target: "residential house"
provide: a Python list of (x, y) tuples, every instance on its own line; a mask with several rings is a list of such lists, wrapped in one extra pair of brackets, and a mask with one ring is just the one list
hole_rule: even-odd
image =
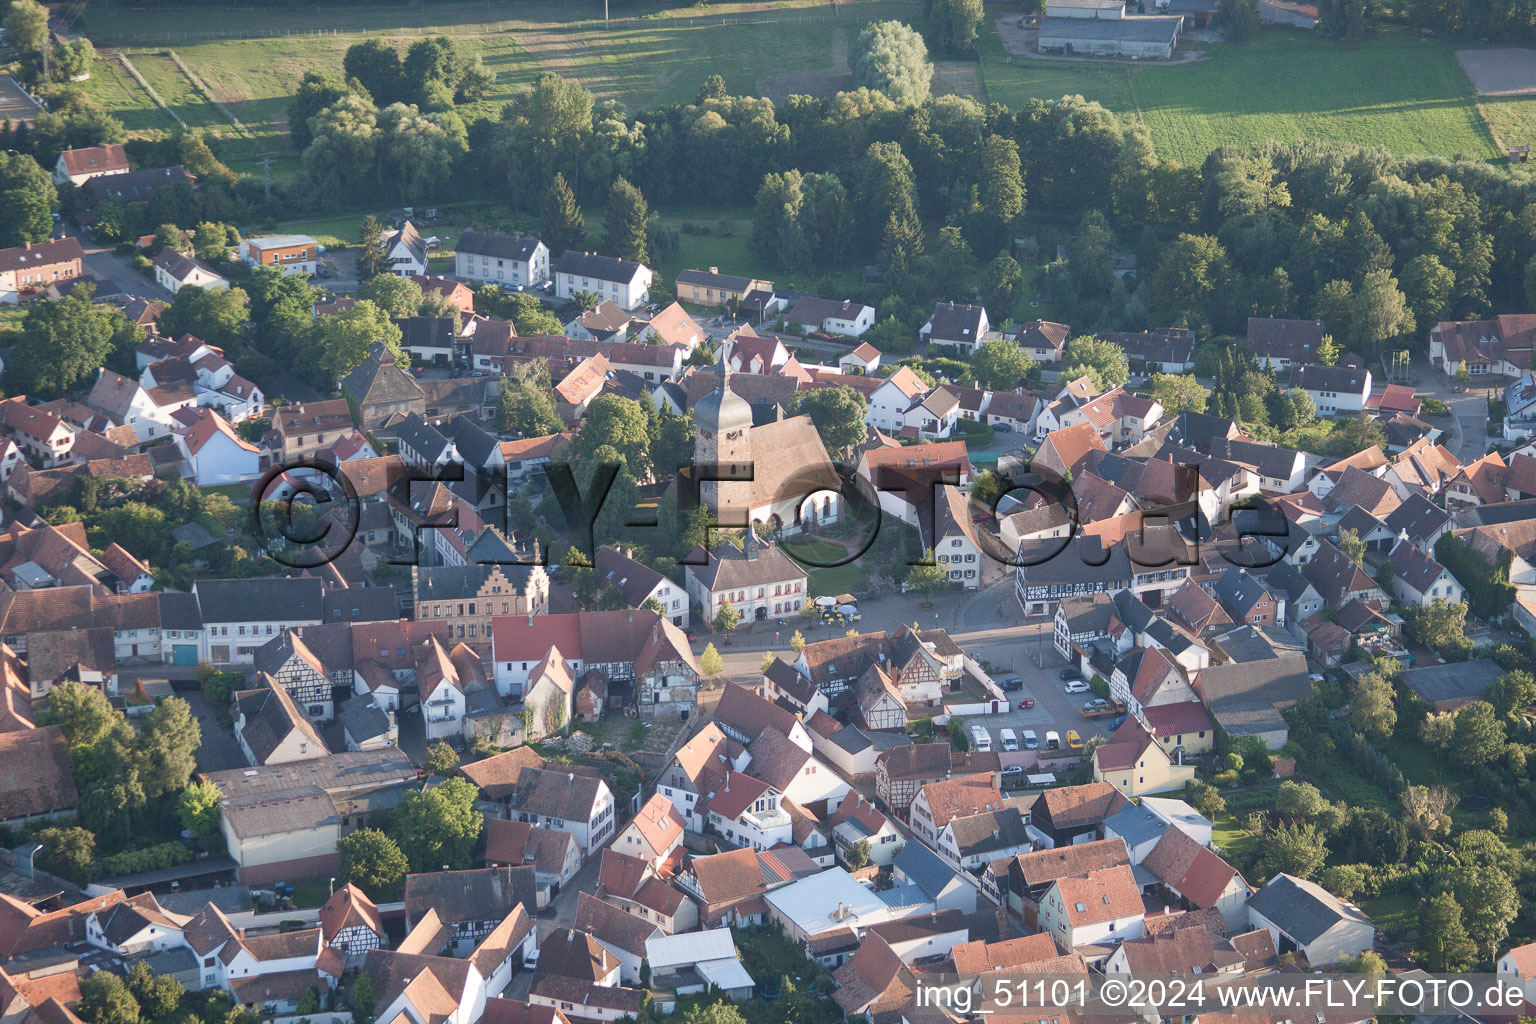
[(690, 602), (685, 588), (631, 557), (629, 553), (604, 545), (596, 551), (595, 562), (598, 588), (600, 592), (610, 586), (617, 587), (622, 594), (626, 608), (640, 608), (653, 599), (673, 625), (686, 629), (689, 624)]
[(1250, 317), (1247, 324), (1246, 348), (1257, 360), (1262, 367), (1279, 370), (1315, 362), (1322, 339), (1325, 333), (1322, 321)]
[(1182, 828), (1171, 827), (1166, 829), (1142, 862), (1142, 866), (1158, 878), (1163, 887), (1189, 909), (1217, 911), (1234, 932), (1248, 926), (1247, 902), (1252, 890), (1238, 871)]
[(937, 848), (940, 834), (952, 818), (999, 810), (1005, 806), (1003, 797), (993, 773), (982, 772), (929, 783), (921, 788), (911, 804), (909, 820), (915, 833), (931, 846)]
[(1114, 786), (1103, 780), (1086, 784), (1050, 789), (1040, 794), (1031, 808), (1029, 826), (1032, 836), (1041, 847), (1053, 848), (1087, 841), (1093, 837), (1101, 822), (1127, 805), (1128, 801)]
[[(258, 650), (276, 638), (283, 639), (292, 628), (320, 624), (323, 586), (319, 578), (273, 577), (247, 580), (195, 580), (192, 588), (203, 626), (198, 658), (218, 665), (253, 664)], [(306, 708), (312, 718), (329, 718), (329, 711)], [(284, 675), (263, 664), (256, 666), (284, 681)], [(329, 705), (329, 692), (321, 701), (317, 684), (316, 706)], [(306, 705), (306, 700), (295, 697), (301, 707)]]
[(655, 867), (668, 860), (681, 846), (686, 822), (682, 815), (667, 797), (658, 792), (650, 797), (631, 821), (614, 839), (612, 849), (640, 859)]
[(799, 326), (807, 333), (820, 333), (858, 339), (875, 323), (876, 308), (848, 300), (829, 300), (807, 295), (800, 298), (782, 315), (787, 324)]
[(721, 274), (717, 267), (711, 266), (706, 270), (692, 269), (681, 271), (675, 281), (677, 300), (681, 302), (704, 306), (722, 306), (739, 305), (746, 296), (755, 291), (773, 293), (773, 282), (753, 278)]
[(82, 276), (84, 253), (78, 240), (72, 237), (37, 243), (26, 242), (21, 246), (0, 250), (0, 303), (17, 304), (23, 296), (32, 297), (54, 284), (78, 279)]
[(68, 744), (58, 725), (0, 731), (0, 761), (10, 768), (0, 776), (0, 824), (10, 827), (42, 822), (73, 816), (79, 801)]
[(1195, 777), (1194, 765), (1179, 764), (1136, 717), (1129, 717), (1106, 744), (1096, 747), (1092, 753), (1094, 782), (1107, 782), (1129, 797), (1182, 789)]
[(838, 362), (838, 367), (844, 375), (874, 375), (880, 366), (882, 353), (868, 342), (861, 342), (858, 346), (840, 356)]
[(279, 407), (273, 411), (272, 428), (266, 443), (276, 461), (293, 464), (312, 456), (328, 445), (351, 434), (355, 428), (350, 410), (344, 398)]
[(926, 786), (949, 778), (951, 771), (951, 748), (947, 742), (900, 745), (876, 756), (876, 795), (881, 804), (890, 811), (903, 816), (907, 815), (918, 792)]
[(497, 284), (508, 290), (517, 291), (542, 284), (550, 279), (550, 254), (547, 246), (540, 240), (514, 234), (504, 234), (467, 230), (462, 233), (456, 245), (454, 276), (462, 280)]
[(1464, 366), (1471, 376), (1494, 375), (1517, 377), (1531, 369), (1532, 351), (1536, 341), (1536, 314), (1512, 314), (1479, 321), (1438, 322), (1429, 332), (1429, 355), (1431, 364), (1450, 377), (1455, 377)]
[(62, 150), (52, 172), (55, 185), (61, 185), (67, 182), (78, 186), (95, 177), (126, 174), (131, 170), (124, 146), (120, 142), (97, 146)]
[(542, 616), (548, 609), (548, 578), (542, 566), (534, 563), (494, 563), (412, 567), (412, 586), (414, 597), (414, 617), (419, 621), (441, 622), (448, 627), (455, 639), (462, 639), (478, 650), (489, 648), (494, 617)]
[(1059, 365), (1071, 330), (1068, 325), (1040, 320), (1002, 328), (1003, 337), (1014, 342), (1037, 363)]
[(341, 381), (340, 390), (357, 404), (363, 428), (373, 430), (398, 417), (421, 416), (425, 413), (425, 396), (415, 379), (398, 366), (393, 352), (380, 343), (375, 343), (366, 359)]
[(1440, 600), (1452, 605), (1464, 602), (1466, 589), (1439, 562), (1405, 538), (1398, 541), (1391, 551), (1389, 557), (1391, 584), (1394, 595), (1403, 602), (1423, 607)]
[(637, 858), (628, 857), (610, 849), (602, 853), (596, 897), (646, 921), (653, 921), (665, 935), (694, 929), (699, 923), (699, 905), (676, 885), (660, 876), (654, 868)]
[(167, 246), (152, 261), (156, 283), (173, 294), (177, 293), (184, 287), (193, 287), (213, 291), (227, 290), (230, 286), (229, 280), (215, 270), (191, 256), (180, 253)]
[(221, 415), (212, 409), (202, 409), (196, 413), (195, 418), (186, 428), (173, 433), (174, 442), (186, 469), (185, 475), (193, 479), (199, 487), (213, 487), (255, 479), (261, 475), (266, 461), (260, 448), (242, 438)]
[(520, 773), (515, 788), (504, 800), (512, 819), (572, 834), (587, 858), (604, 845), (616, 832), (614, 796), (602, 779), (554, 768), (524, 767)]
[(357, 886), (347, 883), (334, 891), (320, 911), (319, 920), (323, 940), (327, 946), (339, 953), (346, 967), (360, 966), (370, 949), (386, 948), (389, 940), (377, 907)]
[(1108, 947), (1125, 940), (1138, 938), (1146, 933), (1145, 916), (1139, 889), (1128, 865), (1116, 865), (1089, 870), (1085, 875), (1058, 878), (1050, 885), (1039, 905), (1040, 928), (1054, 937), (1061, 948), (1071, 950), (1087, 946)]
[(534, 867), (529, 866), (512, 866), (407, 874), (403, 898), (407, 931), (412, 932), (431, 917), (446, 931), (441, 937), (451, 954), (461, 956), (484, 941), (520, 904), (530, 915), (538, 909)]
[(990, 324), (984, 307), (970, 304), (956, 305), (953, 301), (946, 303), (937, 303), (933, 313), (917, 332), (922, 343), (954, 346), (967, 352), (976, 352), (990, 331)]
[(1371, 395), (1372, 376), (1369, 370), (1357, 367), (1329, 366), (1303, 364), (1292, 367), (1290, 388), (1304, 390), (1313, 400), (1319, 415), (1334, 417), (1341, 415), (1362, 414)]
[(417, 690), (427, 742), (464, 737), (468, 680), (461, 677), (459, 668), (451, 659), (448, 651), (438, 637), (431, 636), (415, 649)]
[[(584, 932), (618, 962), (620, 984), (636, 985), (640, 983), (642, 966), (646, 961), (646, 946), (649, 939), (663, 934), (655, 923), (631, 914), (584, 891), (579, 893), (574, 925), (577, 931)], [(657, 965), (649, 964), (649, 972), (652, 978), (657, 974)]]
[(398, 230), (381, 232), (381, 240), (392, 274), (406, 278), (426, 274), (428, 265), (428, 244), (411, 220), (406, 220)]
[(490, 816), (485, 822), (486, 849), (483, 860), (488, 867), (515, 867), (530, 865), (534, 868), (536, 882), (542, 888), (548, 888), (551, 898), (573, 880), (583, 863), (582, 851), (574, 836), (567, 832), (532, 825), (526, 822)]
[(554, 260), (553, 268), (556, 298), (571, 300), (577, 292), (588, 292), (612, 301), (625, 310), (633, 310), (649, 301), (649, 291), (653, 278), (652, 269), (640, 263), (586, 252), (568, 251)]
[(314, 238), (306, 235), (279, 235), (242, 239), (238, 249), (239, 258), (252, 267), (263, 267), (276, 268), (286, 275), (301, 274), (312, 276), (317, 272), (321, 248)]
[(252, 766), (271, 765), (326, 756), (329, 752), (323, 740), (307, 716), (299, 710), (288, 690), (265, 672), (258, 672), (256, 678), (258, 685), (255, 689), (238, 691), (233, 694), (233, 713), (235, 738), (247, 760)]
[(805, 569), (775, 544), (758, 539), (755, 529), (748, 529), (743, 547), (727, 542), (711, 552), (700, 548), (684, 560), (687, 592), (700, 607), (707, 618), (713, 619), (727, 603), (732, 606), (742, 621), (752, 622), (798, 614), (807, 597), (806, 586), (809, 577)]

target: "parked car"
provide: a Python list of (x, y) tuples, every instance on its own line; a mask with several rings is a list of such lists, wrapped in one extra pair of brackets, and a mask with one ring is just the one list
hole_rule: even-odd
[(1061, 745), (1059, 733), (1053, 730), (1046, 732), (1045, 742), (1047, 750), (1059, 750)]
[(1022, 736), (1024, 749), (1029, 750), (1035, 750), (1039, 748), (1039, 740), (1034, 730), (1024, 730)]
[(1006, 691), (1014, 691), (1023, 689), (1023, 680), (1016, 675), (1005, 678), (1002, 684), (1002, 689)]
[(539, 950), (536, 948), (526, 954), (523, 961), (523, 969), (532, 971), (536, 968), (539, 955)]
[(1062, 670), (1059, 674), (1059, 678), (1064, 681), (1079, 679), (1080, 675), (1079, 671), (1075, 668), (1068, 667)]
[(1100, 708), (1109, 706), (1109, 702), (1105, 699), (1100, 697), (1096, 697), (1083, 704), (1083, 710), (1088, 711), (1095, 710)]
[(1066, 734), (1067, 745), (1069, 749), (1078, 750), (1082, 749), (1084, 745), (1082, 738), (1076, 730), (1068, 730)]
[(1081, 680), (1076, 680), (1068, 682), (1064, 689), (1066, 693), (1072, 694), (1086, 692), (1090, 690), (1089, 684)]
[(1001, 773), (1005, 776), (1014, 775), (1023, 773), (1024, 769), (1022, 765), (1010, 765), (1001, 769)]
[(1035, 698), (1028, 696), (1017, 699), (1017, 706), (1027, 709), (1031, 709), (1035, 707)]

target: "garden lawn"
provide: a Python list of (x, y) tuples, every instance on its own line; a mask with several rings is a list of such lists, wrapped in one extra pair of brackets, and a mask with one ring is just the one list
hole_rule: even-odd
[(1224, 858), (1229, 861), (1243, 861), (1251, 854), (1257, 852), (1258, 839), (1244, 829), (1231, 812), (1223, 812), (1217, 815), (1213, 823), (1212, 841), (1222, 849)]
[(1391, 937), (1400, 937), (1417, 928), (1421, 900), (1409, 893), (1373, 898), (1363, 898), (1358, 901), (1361, 909), (1378, 929)]

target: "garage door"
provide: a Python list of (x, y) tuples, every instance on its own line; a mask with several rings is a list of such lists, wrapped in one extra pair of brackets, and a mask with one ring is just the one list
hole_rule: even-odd
[(173, 654), (172, 663), (178, 665), (197, 665), (197, 645), (179, 645), (173, 645)]

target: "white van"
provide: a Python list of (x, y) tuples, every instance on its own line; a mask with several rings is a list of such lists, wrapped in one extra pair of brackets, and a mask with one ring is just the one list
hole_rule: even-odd
[(1059, 750), (1061, 746), (1060, 736), (1057, 731), (1051, 730), (1046, 733), (1046, 750)]
[(972, 749), (978, 752), (990, 752), (992, 748), (990, 733), (983, 726), (973, 725), (970, 729), (971, 745)]
[(1005, 728), (1000, 731), (1000, 737), (1003, 751), (1015, 751), (1019, 750), (1019, 743), (1017, 735), (1013, 729), (1009, 728)]
[(1039, 748), (1039, 740), (1035, 730), (1024, 730), (1022, 735), (1023, 737), (1023, 746), (1025, 750), (1035, 750)]

